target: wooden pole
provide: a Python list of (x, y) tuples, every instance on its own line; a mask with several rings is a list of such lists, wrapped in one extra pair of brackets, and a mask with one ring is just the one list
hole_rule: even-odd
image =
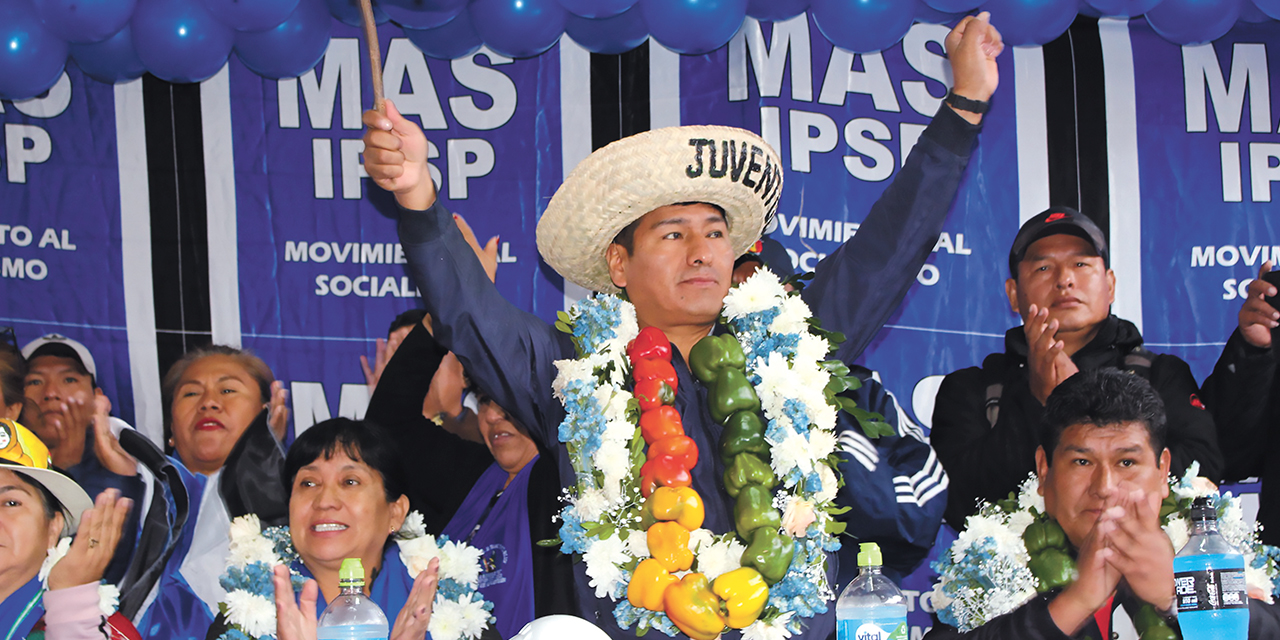
[(386, 114), (385, 105), (380, 48), (375, 20), (372, 7), (372, 0), (360, 0), (362, 12), (362, 19), (366, 42), (366, 47), (370, 63), (372, 84), (374, 96), (374, 109), (380, 113)]

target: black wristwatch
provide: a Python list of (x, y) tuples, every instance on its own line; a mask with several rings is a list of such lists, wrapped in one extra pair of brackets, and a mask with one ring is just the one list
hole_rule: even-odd
[(964, 97), (957, 94), (953, 90), (949, 90), (944, 99), (944, 101), (956, 109), (979, 114), (984, 114), (990, 110), (990, 101), (984, 101), (976, 100)]

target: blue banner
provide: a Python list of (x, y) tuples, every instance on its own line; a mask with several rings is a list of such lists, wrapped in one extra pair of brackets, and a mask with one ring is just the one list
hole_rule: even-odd
[(1246, 288), (1264, 261), (1280, 262), (1280, 243), (1274, 214), (1273, 184), (1280, 179), (1280, 146), (1274, 139), (1276, 122), (1271, 106), (1280, 95), (1280, 82), (1270, 83), (1270, 68), (1280, 68), (1280, 36), (1264, 25), (1239, 24), (1215, 43), (1196, 46), (1178, 46), (1161, 39), (1142, 19), (1130, 22), (1134, 68), (1141, 70), (1133, 91), (1137, 115), (1136, 135), (1140, 174), (1142, 289), (1145, 340), (1153, 351), (1172, 353), (1189, 362), (1198, 381), (1208, 375), (1236, 324)]
[[(392, 197), (363, 176), (361, 112), (372, 104), (367, 59), (356, 29), (336, 24), (329, 49), (317, 68), (297, 79), (274, 81), (259, 77), (233, 59), (230, 65), (230, 117), (234, 150), (240, 322), (242, 344), (258, 353), (293, 391), (294, 418), (300, 430), (331, 415), (361, 416), (367, 401), (359, 355), (373, 357), (372, 340), (385, 335), (396, 314), (421, 305), (395, 234), (397, 212)], [(389, 24), (380, 31), (387, 96), (408, 119), (424, 127), (431, 145), (431, 168), (445, 206), (468, 220), (482, 245), (492, 236), (500, 236), (497, 287), (512, 302), (551, 321), (564, 304), (560, 278), (539, 263), (534, 231), (537, 217), (562, 179), (560, 156), (558, 58), (555, 50), (534, 59), (511, 60), (485, 50), (450, 62), (428, 58)]]
[[(58, 333), (82, 342), (91, 352), (97, 366), (97, 382), (113, 403), (115, 414), (133, 423), (134, 409), (125, 305), (125, 283), (122, 253), (120, 144), (140, 145), (141, 141), (117, 142), (117, 89), (89, 79), (70, 65), (55, 86), (43, 96), (19, 102), (0, 101), (0, 274), (0, 324), (14, 327), (19, 347), (46, 333)], [(144, 266), (149, 280), (150, 263)]]

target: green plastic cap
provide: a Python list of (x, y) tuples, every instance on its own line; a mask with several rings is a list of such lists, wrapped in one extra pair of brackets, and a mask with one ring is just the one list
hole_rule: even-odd
[(857, 562), (859, 567), (872, 566), (881, 566), (883, 563), (881, 551), (877, 543), (871, 542), (860, 543), (860, 551), (857, 557)]
[(345, 558), (341, 563), (339, 577), (340, 587), (345, 587), (352, 586), (363, 587), (365, 580), (361, 559), (357, 558)]

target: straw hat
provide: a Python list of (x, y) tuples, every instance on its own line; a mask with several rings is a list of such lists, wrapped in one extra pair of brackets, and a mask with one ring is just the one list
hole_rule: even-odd
[(537, 226), (537, 245), (544, 260), (568, 280), (590, 290), (612, 293), (619, 291), (611, 281), (605, 256), (607, 248), (622, 229), (652, 210), (675, 203), (700, 202), (717, 205), (725, 211), (729, 226), (729, 237), (736, 257), (751, 247), (774, 214), (781, 193), (783, 170), (777, 153), (758, 135), (746, 130), (721, 126), (702, 125), (659, 129), (624, 138), (595, 151), (572, 171), (553, 197)]
[(23, 475), (47, 489), (62, 505), (66, 522), (63, 533), (76, 531), (82, 512), (93, 507), (93, 501), (75, 480), (52, 468), (48, 448), (34, 433), (17, 422), (7, 419), (0, 419), (0, 469), (6, 469)]

